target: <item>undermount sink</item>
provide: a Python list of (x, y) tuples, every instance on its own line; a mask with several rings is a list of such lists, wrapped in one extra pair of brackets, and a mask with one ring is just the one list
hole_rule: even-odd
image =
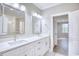
[(19, 41), (8, 42), (8, 44), (13, 45), (19, 44), (27, 42), (26, 40), (17, 40)]

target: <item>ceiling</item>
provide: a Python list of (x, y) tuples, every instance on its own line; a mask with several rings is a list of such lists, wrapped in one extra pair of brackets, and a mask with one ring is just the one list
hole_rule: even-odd
[(42, 10), (49, 9), (47, 8), (53, 7), (62, 3), (34, 3), (35, 6)]

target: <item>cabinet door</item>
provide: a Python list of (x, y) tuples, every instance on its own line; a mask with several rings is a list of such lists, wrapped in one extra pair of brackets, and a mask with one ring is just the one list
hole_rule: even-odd
[(46, 49), (49, 49), (49, 37), (45, 38), (46, 42), (45, 40), (45, 45)]
[(34, 56), (35, 54), (35, 47), (33, 46), (29, 46), (28, 49), (27, 55), (30, 56)]
[(41, 51), (41, 47), (39, 46), (35, 46), (35, 56), (41, 56), (42, 52)]
[[(79, 53), (79, 11), (76, 11), (69, 14), (69, 55), (79, 55), (78, 51)], [(73, 45), (73, 43), (74, 43), (74, 44)]]
[(42, 48), (43, 44), (42, 46), (42, 41), (40, 40), (36, 42), (35, 47), (35, 55), (37, 56), (41, 56), (42, 54)]
[(35, 49), (35, 55), (38, 56), (42, 56), (48, 51), (49, 47), (49, 38), (47, 37), (45, 38), (43, 38), (36, 42)]
[(40, 56), (42, 54), (41, 49), (42, 49), (41, 46), (41, 41), (40, 40), (35, 42), (34, 42), (28, 45), (28, 54), (26, 55), (31, 56)]
[(28, 47), (27, 56), (35, 56), (35, 47), (36, 43), (34, 42), (31, 43), (26, 46)]
[(42, 47), (41, 45), (42, 51), (43, 56), (49, 49), (49, 38), (47, 37), (45, 38), (43, 38), (42, 43)]

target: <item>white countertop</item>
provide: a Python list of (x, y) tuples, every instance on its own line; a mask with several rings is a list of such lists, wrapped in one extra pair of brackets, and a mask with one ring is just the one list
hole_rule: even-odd
[(7, 51), (18, 47), (32, 42), (38, 40), (39, 40), (45, 37), (46, 37), (50, 36), (46, 34), (44, 34), (37, 36), (37, 35), (32, 37), (21, 39), (16, 42), (23, 40), (22, 41), (24, 40), (24, 42), (22, 42), (18, 44), (19, 43), (15, 44), (8, 44), (14, 41), (11, 41), (0, 43), (0, 53), (6, 52)]

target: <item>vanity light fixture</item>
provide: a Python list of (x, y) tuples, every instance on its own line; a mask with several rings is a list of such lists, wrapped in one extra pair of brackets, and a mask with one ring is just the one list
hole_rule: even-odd
[(32, 15), (41, 19), (42, 17), (42, 16), (34, 12)]

